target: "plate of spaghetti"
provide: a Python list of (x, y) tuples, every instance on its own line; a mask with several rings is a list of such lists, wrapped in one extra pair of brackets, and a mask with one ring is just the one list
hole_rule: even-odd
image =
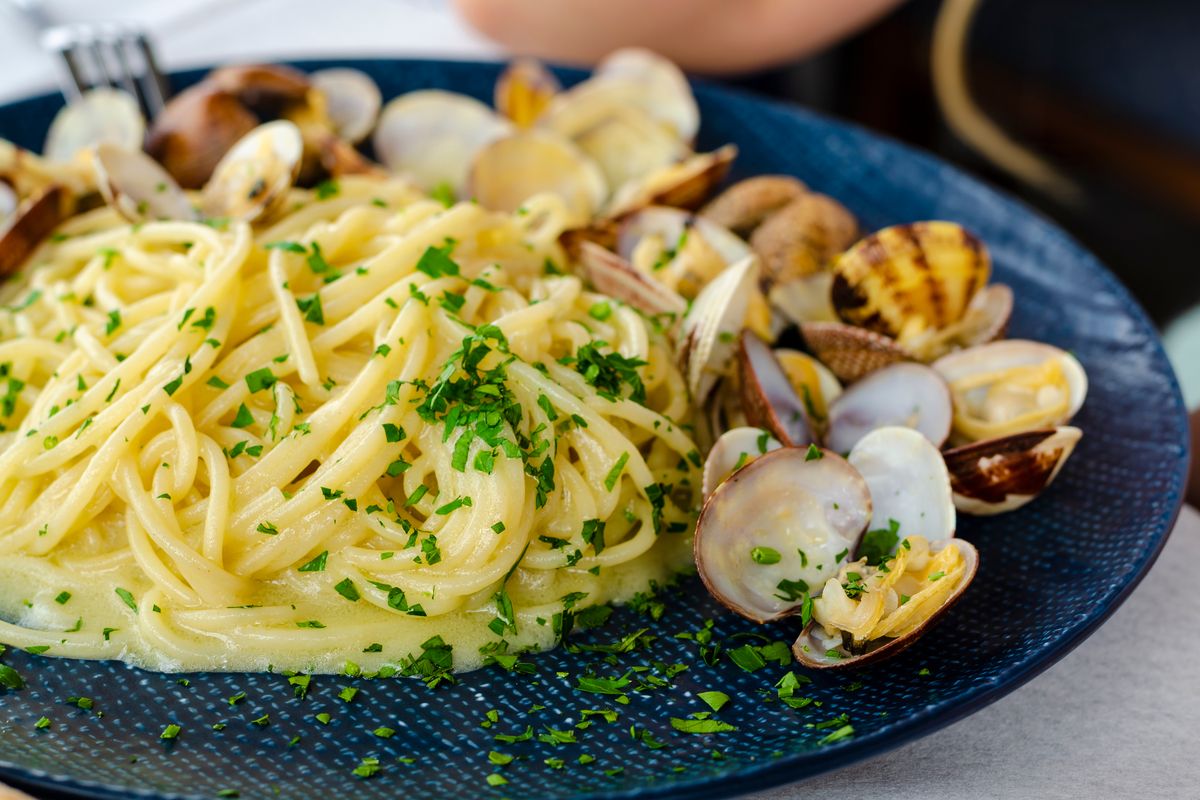
[(1091, 256), (1032, 213), (932, 159), (851, 127), (711, 86), (695, 85), (653, 53), (627, 49), (585, 74), (520, 60), (509, 65), (378, 61), (227, 67), (175, 76), (181, 91), (153, 122), (119, 91), (95, 90), (69, 106), (43, 96), (0, 110), (0, 680), (0, 778), (86, 797), (395, 796), (584, 797), (723, 796), (837, 768), (949, 723), (1020, 685), (1081, 641), (1114, 610), (1153, 562), (1178, 509), (1187, 465), (1186, 414), (1152, 326), (1121, 286)]

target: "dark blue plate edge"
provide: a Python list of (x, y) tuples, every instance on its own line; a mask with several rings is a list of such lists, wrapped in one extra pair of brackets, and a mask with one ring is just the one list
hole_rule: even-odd
[[(969, 716), (1028, 683), (1070, 653), (1107, 621), (1142, 581), (1162, 551), (1180, 513), (1191, 461), (1189, 432), (1185, 424), (1179, 432), (1179, 450), (1174, 485), (1168, 488), (1170, 512), (1159, 517), (1163, 523), (1156, 544), (1144, 554), (1123, 586), (1078, 627), (1033, 658), (1014, 666), (993, 680), (991, 686), (974, 689), (949, 709), (927, 708), (877, 734), (758, 765), (750, 765), (727, 774), (669, 786), (644, 786), (589, 795), (598, 800), (644, 799), (673, 797), (700, 800), (735, 797), (814, 777), (893, 750)], [(1083, 256), (1129, 316), (1150, 332), (1154, 352), (1167, 368), (1176, 421), (1188, 419), (1181, 390), (1154, 324), (1125, 286), (1085, 247), (1039, 211), (1007, 193), (933, 155), (887, 135), (846, 120), (704, 80), (692, 79), (693, 85), (702, 93), (718, 93), (767, 106), (778, 114), (813, 118), (885, 143), (906, 158), (949, 173), (986, 193), (1007, 211), (1036, 222), (1044, 234)], [(148, 798), (185, 798), (191, 795), (167, 794), (141, 789), (127, 789), (71, 778), (62, 778), (0, 763), (0, 778), (16, 788), (64, 793), (74, 797), (113, 800), (134, 796)], [(307, 71), (329, 67), (385, 63), (395, 67), (406, 63), (472, 65), (494, 69), (504, 63), (492, 60), (461, 60), (366, 58), (328, 58), (279, 60)], [(212, 68), (198, 66), (170, 74), (187, 84)], [(574, 68), (554, 68), (567, 76), (582, 77), (588, 73)], [(801, 776), (792, 773), (796, 767), (805, 767)], [(3, 105), (22, 102), (19, 98)]]

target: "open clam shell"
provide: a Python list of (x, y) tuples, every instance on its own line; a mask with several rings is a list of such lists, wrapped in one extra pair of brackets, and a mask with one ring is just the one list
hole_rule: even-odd
[(695, 138), (700, 122), (699, 110), (689, 84), (682, 71), (671, 61), (647, 49), (630, 47), (614, 51), (596, 67), (596, 80), (608, 82), (622, 82), (638, 86), (642, 97), (641, 106), (665, 123), (670, 125), (681, 140), (689, 142)]
[(832, 272), (823, 271), (801, 278), (795, 278), (785, 282), (772, 285), (768, 288), (767, 298), (772, 307), (778, 311), (781, 317), (797, 325), (813, 322), (838, 322), (837, 317), (831, 302), (831, 289), (834, 276)]
[(754, 231), (749, 242), (763, 261), (763, 281), (770, 286), (803, 279), (825, 269), (831, 260), (855, 242), (858, 236), (858, 224), (853, 214), (837, 201), (823, 194), (805, 192), (768, 216)]
[(824, 441), (827, 447), (837, 452), (848, 452), (873, 430), (890, 426), (903, 426), (917, 430), (936, 447), (941, 447), (949, 435), (954, 414), (949, 387), (939, 373), (927, 366), (915, 363), (898, 363), (877, 370), (848, 388), (830, 407)]
[(711, 594), (734, 612), (757, 622), (766, 622), (799, 611), (808, 598), (808, 587), (818, 587), (838, 571), (838, 562), (855, 548), (871, 516), (871, 500), (863, 478), (843, 459), (834, 453), (784, 447), (761, 456), (720, 484), (705, 503), (696, 527), (694, 551), (698, 572)]
[(1074, 356), (1052, 345), (1028, 340), (1003, 340), (965, 349), (942, 357), (932, 364), (950, 386), (955, 405), (954, 438), (956, 442), (980, 441), (1030, 430), (1056, 427), (1067, 423), (1076, 414), (1086, 398), (1088, 383), (1085, 370)]
[(738, 356), (739, 378), (743, 409), (750, 424), (769, 430), (781, 441), (790, 446), (805, 446), (815, 441), (814, 430), (804, 403), (779, 361), (766, 343), (750, 330), (743, 330), (739, 340)]
[(166, 170), (153, 159), (140, 150), (131, 150), (104, 142), (95, 149), (93, 163), (99, 189), (107, 204), (129, 221), (137, 223), (153, 220), (196, 220), (199, 215), (187, 196)]
[(18, 271), (36, 248), (59, 224), (67, 219), (73, 211), (74, 203), (73, 196), (62, 186), (52, 185), (20, 203), (0, 224), (0, 279)]
[(98, 87), (85, 92), (58, 112), (51, 124), (43, 149), (43, 157), (51, 161), (68, 162), (84, 151), (106, 142), (132, 150), (141, 149), (145, 135), (145, 124), (137, 100), (127, 92), (106, 87)]
[(753, 256), (748, 256), (725, 270), (706, 286), (696, 298), (681, 324), (678, 338), (677, 351), (680, 365), (694, 402), (702, 404), (720, 378), (728, 372), (737, 347), (737, 337), (743, 326), (750, 300), (754, 293), (758, 270), (757, 259)]
[(638, 268), (686, 297), (694, 297), (704, 286), (729, 265), (750, 255), (752, 251), (741, 239), (715, 223), (676, 208), (652, 206), (631, 214), (621, 221), (617, 241), (618, 253)]
[(647, 113), (635, 107), (623, 106), (613, 108), (603, 120), (572, 137), (572, 141), (599, 165), (610, 188), (615, 189), (669, 166), (687, 157), (691, 151), (672, 131)]
[(681, 162), (661, 168), (645, 176), (629, 182), (617, 190), (611, 200), (606, 215), (612, 217), (619, 217), (645, 207), (655, 205), (668, 206), (693, 210), (698, 209), (725, 177), (737, 153), (736, 145), (726, 145), (713, 152), (694, 155)]
[[(793, 652), (799, 662), (808, 668), (821, 669), (858, 667), (877, 662), (898, 653), (916, 641), (951, 607), (960, 599), (975, 577), (979, 561), (978, 552), (974, 546), (962, 539), (948, 539), (931, 543), (930, 552), (935, 556), (948, 547), (957, 548), (964, 565), (954, 585), (948, 589), (937, 587), (947, 595), (930, 597), (931, 610), (914, 608), (914, 614), (921, 619), (897, 636), (889, 636), (867, 641), (862, 652), (850, 652), (845, 646), (845, 637), (839, 633), (832, 636), (827, 635), (820, 624), (815, 621), (807, 627), (793, 645)], [(919, 602), (917, 594), (908, 602)]]
[(1080, 428), (1068, 427), (1031, 431), (995, 439), (973, 443), (946, 451), (943, 455), (950, 475), (955, 507), (964, 513), (976, 515), (992, 515), (1016, 509), (1031, 501), (1051, 483), (1063, 467), (1082, 435)]
[(702, 483), (702, 498), (707, 499), (717, 487), (730, 476), (759, 457), (784, 446), (767, 431), (753, 427), (739, 427), (728, 430), (718, 438), (709, 452), (704, 464)]
[(540, 193), (551, 193), (560, 197), (579, 223), (586, 222), (601, 205), (607, 193), (607, 188), (602, 174), (594, 162), (566, 139), (542, 130), (527, 130), (493, 140), (477, 153), (471, 166), (468, 181), (469, 192), (483, 207), (513, 213), (528, 199)]
[(799, 327), (808, 349), (842, 381), (846, 383), (854, 382), (876, 370), (901, 362), (914, 360), (913, 354), (890, 338), (866, 329), (837, 322), (802, 322)]
[(836, 377), (826, 366), (816, 359), (800, 351), (784, 348), (778, 348), (773, 351), (796, 393), (800, 396), (811, 423), (821, 431), (827, 423), (829, 407), (839, 398), (843, 391), (841, 384)]
[(374, 128), (382, 106), (382, 96), (377, 84), (370, 76), (359, 70), (351, 68), (332, 68), (313, 72), (309, 77), (313, 86), (324, 95), (327, 115), (337, 134), (346, 141), (356, 143), (363, 141)]
[(990, 258), (981, 241), (960, 225), (950, 222), (932, 221), (890, 226), (867, 236), (836, 259), (832, 295), (834, 308), (844, 322), (893, 338), (903, 345), (907, 338), (944, 327), (959, 320), (977, 291), (987, 283), (990, 275)]
[(638, 270), (618, 255), (590, 241), (584, 241), (580, 246), (578, 262), (586, 281), (598, 291), (628, 304), (650, 316), (669, 314), (681, 319), (687, 307), (687, 301), (675, 292)]
[(861, 439), (847, 457), (848, 462), (857, 470), (867, 484), (874, 504), (870, 530), (895, 530), (900, 538), (917, 534), (931, 540), (952, 539), (956, 529), (956, 513), (952, 497), (951, 478), (941, 454), (924, 436), (909, 428), (896, 426), (877, 429)]
[(289, 121), (277, 120), (257, 127), (236, 143), (219, 162), (202, 194), (201, 207), (205, 216), (212, 218), (228, 218), (251, 222), (268, 218), (282, 206), (298, 172), (303, 155), (303, 140), (298, 127)]
[(257, 117), (241, 103), (235, 95), (219, 89), (206, 81), (175, 95), (153, 122), (146, 139), (146, 151), (167, 169), (179, 184), (186, 189), (198, 189), (208, 181), (220, 160), (236, 142), (259, 124)]
[(509, 119), (519, 128), (528, 128), (534, 124), (561, 89), (558, 79), (540, 61), (530, 58), (518, 58), (511, 61), (498, 79), (494, 91), (494, 105), (498, 113)]
[(807, 187), (796, 178), (785, 175), (761, 175), (742, 180), (729, 186), (704, 206), (699, 213), (740, 236), (747, 237), (772, 214), (807, 192)]
[(496, 114), (485, 104), (466, 96), (438, 90), (424, 90), (405, 94), (389, 102), (382, 110), (373, 138), (376, 155), (390, 170), (410, 178), (427, 193), (442, 184), (448, 185), (459, 197), (463, 194), (474, 157), (487, 143), (513, 132), (512, 123)]

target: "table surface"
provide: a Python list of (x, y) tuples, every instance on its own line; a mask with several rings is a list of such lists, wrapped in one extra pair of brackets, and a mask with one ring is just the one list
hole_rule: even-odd
[[(986, 797), (1006, 799), (1179, 796), (1200, 786), (1200, 669), (1200, 636), (1196, 636), (1200, 607), (1193, 566), (1200, 563), (1200, 512), (1186, 508), (1161, 557), (1137, 591), (1097, 633), (1059, 663), (1018, 691), (951, 727), (869, 761), (830, 774), (750, 796), (755, 800), (887, 798), (891, 800)], [(483, 59), (499, 52), (453, 19), (439, 0), (339, 0), (337, 14), (330, 14), (325, 0), (125, 0), (47, 0), (48, 11), (62, 21), (132, 19), (146, 25), (157, 42), (165, 68), (174, 69), (225, 61), (335, 55), (430, 55)], [(0, 5), (0, 102), (55, 86), (54, 65), (6, 5)], [(0, 784), (0, 800), (9, 796)]]

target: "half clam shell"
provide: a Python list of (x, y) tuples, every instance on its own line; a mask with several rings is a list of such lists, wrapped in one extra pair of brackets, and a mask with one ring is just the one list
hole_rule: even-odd
[(936, 558), (945, 548), (956, 547), (963, 565), (952, 585), (935, 582), (924, 590), (931, 593), (924, 599), (918, 591), (899, 609), (906, 609), (912, 603), (911, 620), (895, 619), (896, 628), (891, 631), (896, 634), (868, 640), (859, 652), (853, 652), (845, 646), (847, 635), (840, 631), (831, 636), (826, 634), (821, 625), (815, 621), (809, 625), (793, 645), (793, 652), (799, 662), (805, 666), (816, 669), (858, 667), (873, 663), (896, 654), (915, 642), (952, 606), (959, 600), (974, 578), (978, 567), (978, 552), (974, 546), (962, 539), (949, 539), (930, 543), (930, 554)]
[(73, 211), (74, 197), (61, 185), (51, 185), (35, 195), (18, 204), (17, 208), (0, 224), (0, 278), (13, 274), (21, 267), (36, 248), (59, 224), (67, 219)]
[(650, 316), (670, 314), (680, 319), (688, 307), (686, 300), (675, 292), (638, 270), (618, 255), (590, 241), (583, 241), (580, 245), (578, 263), (585, 279), (598, 291), (628, 304)]
[(877, 370), (846, 389), (830, 407), (824, 444), (837, 452), (848, 452), (873, 430), (890, 426), (902, 426), (917, 430), (936, 447), (940, 447), (948, 438), (954, 414), (949, 387), (939, 373), (927, 366), (915, 363), (899, 363)]
[(743, 409), (750, 424), (769, 430), (781, 441), (790, 446), (805, 446), (815, 441), (813, 429), (804, 403), (792, 384), (787, 373), (767, 344), (751, 331), (743, 330), (740, 336), (738, 354), (739, 377)]
[(528, 128), (534, 124), (561, 89), (559, 81), (540, 61), (530, 58), (518, 58), (511, 61), (499, 78), (494, 89), (494, 104), (497, 112), (510, 120), (519, 128)]
[(896, 339), (902, 346), (907, 339), (958, 322), (977, 291), (987, 284), (990, 274), (990, 258), (981, 241), (960, 225), (950, 222), (933, 221), (897, 225), (877, 231), (858, 242), (837, 259), (832, 290), (833, 305), (842, 321)]
[(382, 104), (382, 96), (377, 84), (370, 76), (359, 70), (351, 68), (331, 68), (314, 72), (309, 77), (314, 87), (324, 95), (326, 112), (335, 131), (342, 139), (352, 143), (363, 141), (371, 132), (378, 119)]
[(607, 191), (603, 175), (595, 163), (569, 141), (546, 131), (534, 129), (520, 132), (493, 140), (477, 153), (471, 166), (468, 181), (469, 192), (483, 207), (513, 213), (530, 198), (541, 193), (551, 193), (560, 197), (574, 216), (577, 223), (585, 223), (604, 201)]
[(834, 453), (784, 447), (761, 456), (720, 484), (706, 501), (697, 524), (694, 549), (698, 572), (711, 594), (734, 612), (757, 622), (773, 620), (801, 610), (808, 597), (808, 586), (818, 586), (837, 572), (839, 559), (855, 549), (871, 515), (871, 500), (863, 478), (843, 459)]
[(699, 293), (685, 317), (680, 328), (677, 349), (680, 366), (694, 401), (698, 404), (703, 403), (719, 379), (728, 372), (737, 347), (737, 337), (743, 326), (751, 299), (755, 291), (758, 269), (757, 258), (749, 256), (727, 268)]
[(303, 139), (297, 126), (289, 121), (277, 120), (257, 127), (237, 142), (218, 163), (202, 194), (201, 207), (206, 217), (214, 218), (230, 218), (250, 222), (268, 218), (283, 205), (298, 173), (303, 155)]
[(107, 142), (132, 150), (141, 149), (145, 133), (145, 124), (137, 100), (127, 92), (107, 87), (98, 87), (85, 92), (58, 112), (51, 124), (43, 149), (43, 157), (51, 161), (66, 162), (73, 160), (77, 155), (103, 142)]
[(950, 474), (940, 452), (921, 434), (909, 428), (894, 426), (875, 430), (861, 439), (846, 458), (865, 480), (871, 495), (874, 509), (870, 530), (895, 528), (901, 538), (917, 534), (931, 540), (949, 539), (955, 535), (956, 515), (952, 495)]
[(1076, 414), (1086, 398), (1088, 384), (1085, 370), (1074, 356), (1052, 345), (1028, 340), (1003, 340), (965, 349), (943, 356), (931, 365), (947, 380), (955, 403), (954, 438), (956, 442), (980, 441), (1030, 430), (1056, 427), (1067, 423)]
[(701, 209), (700, 214), (722, 226), (743, 237), (748, 236), (772, 214), (807, 192), (806, 185), (792, 176), (782, 175), (760, 175), (736, 182), (721, 192)]
[(1032, 500), (1051, 483), (1065, 464), (1082, 435), (1079, 428), (1066, 426), (1053, 429), (1029, 431), (995, 439), (969, 444), (946, 451), (943, 455), (950, 474), (955, 506), (962, 512), (975, 515), (994, 515), (1019, 508)]
[(783, 446), (780, 442), (763, 429), (751, 427), (739, 427), (727, 431), (720, 436), (709, 452), (704, 464), (702, 484), (702, 498), (707, 499), (718, 486), (731, 475), (757, 458)]
[(474, 157), (486, 144), (513, 131), (512, 123), (498, 115), (485, 104), (466, 96), (438, 90), (423, 90), (405, 94), (389, 102), (383, 109), (373, 136), (373, 144), (378, 158), (392, 171), (408, 177), (427, 193), (442, 184), (448, 185), (458, 196), (462, 196)]
[(136, 223), (154, 220), (196, 220), (199, 215), (187, 196), (166, 170), (153, 159), (140, 150), (128, 150), (120, 146), (102, 142), (94, 151), (93, 163), (99, 189), (106, 202), (127, 220)]
[(629, 182), (616, 191), (609, 205), (606, 216), (619, 217), (650, 205), (660, 205), (694, 210), (700, 207), (726, 175), (737, 153), (736, 145), (726, 145), (713, 152), (694, 155), (681, 162), (658, 169), (648, 175)]
[(890, 338), (872, 331), (838, 322), (802, 322), (799, 327), (806, 344), (818, 359), (823, 363), (843, 382), (851, 383), (877, 370), (900, 362), (913, 360), (913, 354)]

